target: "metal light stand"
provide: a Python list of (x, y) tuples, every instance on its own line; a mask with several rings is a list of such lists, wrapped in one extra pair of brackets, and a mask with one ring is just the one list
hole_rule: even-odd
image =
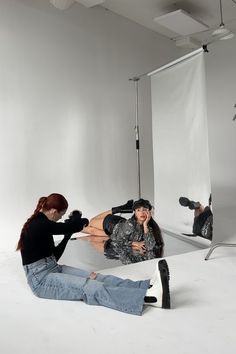
[(226, 243), (220, 242), (211, 247), (205, 258), (205, 260), (208, 260), (211, 254), (214, 250), (215, 248), (220, 247), (236, 247), (236, 244), (230, 243)]
[(138, 191), (138, 199), (142, 198), (141, 197), (141, 190), (140, 163), (140, 152), (139, 133), (139, 111), (138, 107), (139, 103), (138, 81), (140, 80), (140, 77), (134, 77), (130, 79), (129, 80), (134, 82), (135, 86), (135, 94), (136, 92), (135, 101), (135, 131), (136, 151), (137, 169), (137, 173)]

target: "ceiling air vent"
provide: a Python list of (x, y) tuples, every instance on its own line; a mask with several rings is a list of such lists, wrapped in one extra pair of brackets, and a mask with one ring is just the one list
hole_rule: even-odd
[(182, 9), (177, 10), (155, 18), (154, 19), (155, 22), (164, 27), (182, 36), (184, 36), (199, 32), (208, 29), (208, 26), (201, 22), (195, 19)]

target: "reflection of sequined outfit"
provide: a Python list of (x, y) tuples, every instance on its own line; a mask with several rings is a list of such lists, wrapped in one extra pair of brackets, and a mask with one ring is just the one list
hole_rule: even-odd
[(203, 212), (199, 215), (194, 218), (193, 229), (193, 233), (207, 239), (212, 240), (213, 228), (213, 215), (211, 210), (208, 206), (206, 207), (205, 207)]
[[(123, 264), (135, 263), (138, 262), (151, 259), (156, 258), (156, 252), (159, 248), (163, 246), (161, 242), (159, 246), (158, 246), (155, 240), (152, 228), (148, 226), (148, 233), (144, 234), (143, 226), (137, 223), (135, 219), (133, 218), (126, 220), (122, 220), (117, 224), (115, 225), (109, 241), (106, 253), (109, 255), (109, 249), (114, 254), (116, 254)], [(137, 242), (144, 241), (145, 245), (145, 254), (141, 255), (139, 251), (133, 250), (132, 245), (135, 240)]]

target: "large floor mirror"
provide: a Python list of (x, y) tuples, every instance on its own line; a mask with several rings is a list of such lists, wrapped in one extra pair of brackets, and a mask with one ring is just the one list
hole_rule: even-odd
[[(152, 94), (152, 126), (153, 148), (154, 178), (154, 217), (161, 229), (165, 246), (163, 256), (168, 256), (192, 251), (210, 246), (212, 239), (212, 226), (213, 222), (212, 211), (208, 140), (208, 135), (205, 84), (204, 53), (201, 49), (187, 55), (172, 63), (149, 74)], [(119, 254), (106, 252), (105, 246), (107, 237), (83, 234), (69, 242), (66, 251), (61, 260), (76, 266), (92, 270), (116, 267), (124, 264)], [(127, 215), (125, 217), (129, 218), (133, 214)]]
[[(188, 237), (201, 236), (194, 241), (201, 242), (202, 237), (208, 240), (208, 246), (212, 239), (212, 204), (210, 174), (206, 96), (204, 52), (199, 49), (162, 68), (150, 73), (152, 89), (152, 121), (153, 143), (154, 169), (155, 204), (160, 224), (163, 229)], [(207, 219), (210, 224), (208, 230), (198, 230)], [(198, 203), (191, 204), (191, 200)], [(196, 225), (199, 220), (201, 225)]]

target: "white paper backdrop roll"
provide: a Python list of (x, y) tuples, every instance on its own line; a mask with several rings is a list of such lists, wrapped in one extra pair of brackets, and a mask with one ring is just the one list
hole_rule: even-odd
[(204, 53), (199, 51), (189, 58), (181, 60), (176, 64), (166, 67), (151, 76), (152, 96), (153, 151), (154, 166), (155, 216), (161, 226), (170, 230), (184, 232), (191, 232), (193, 220), (193, 212), (186, 208), (181, 207), (178, 201), (180, 196), (186, 196), (192, 199), (200, 201), (204, 204), (208, 203), (210, 191), (210, 178), (208, 140), (205, 86)]

